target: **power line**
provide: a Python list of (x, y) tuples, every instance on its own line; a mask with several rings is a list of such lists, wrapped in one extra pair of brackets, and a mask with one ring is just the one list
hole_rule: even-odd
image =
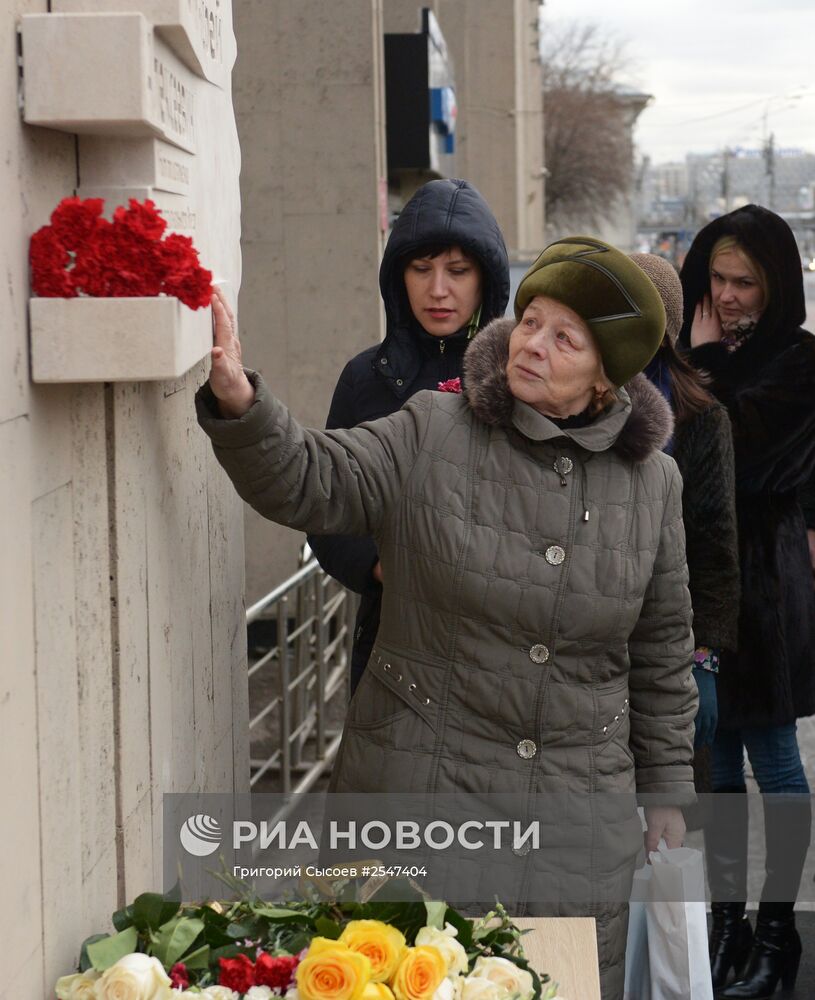
[[(648, 127), (652, 128), (668, 127), (673, 128), (682, 125), (704, 121), (726, 116), (764, 104), (770, 101), (783, 99), (798, 100), (815, 96), (815, 92), (790, 95), (776, 95), (759, 99), (736, 106), (726, 110), (698, 117), (678, 121), (655, 123)], [(659, 105), (658, 97), (651, 105), (651, 109), (657, 110), (666, 106)]]

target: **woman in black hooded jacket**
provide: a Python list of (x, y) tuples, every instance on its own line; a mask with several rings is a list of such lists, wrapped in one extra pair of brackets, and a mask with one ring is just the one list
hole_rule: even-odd
[[(505, 243), (495, 217), (479, 192), (466, 181), (445, 179), (428, 182), (417, 190), (396, 220), (386, 246), (378, 276), (386, 315), (386, 335), (383, 341), (366, 349), (347, 363), (336, 386), (326, 423), (327, 429), (346, 428), (395, 412), (416, 392), (461, 378), (464, 352), (472, 336), (493, 319), (504, 315), (509, 295), (509, 266)], [(323, 569), (342, 584), (362, 596), (355, 629), (350, 681), (353, 694), (367, 662), (378, 631), (382, 588), (376, 545), (371, 537), (309, 536), (308, 543)], [(459, 263), (463, 259), (479, 270), (480, 296), (473, 313), (464, 317), (461, 325), (446, 332), (447, 325), (411, 308), (405, 281), (406, 269), (411, 268), (418, 282), (432, 278), (430, 271)], [(438, 298), (443, 313), (449, 299)], [(453, 247), (462, 254), (450, 256)]]
[[(718, 689), (719, 727), (713, 748), (713, 788), (717, 795), (713, 818), (706, 828), (706, 849), (713, 907), (711, 953), (714, 987), (723, 988), (732, 967), (739, 979), (718, 995), (728, 998), (770, 997), (780, 980), (785, 987), (794, 984), (801, 950), (792, 912), (810, 836), (809, 790), (796, 740), (796, 718), (815, 714), (815, 601), (806, 527), (799, 496), (815, 470), (815, 338), (802, 328), (805, 308), (800, 258), (792, 232), (780, 216), (751, 204), (712, 222), (698, 233), (681, 272), (685, 304), (684, 326), (679, 339), (693, 365), (712, 375), (711, 390), (728, 409), (733, 430), (741, 587), (738, 651), (720, 672)], [(743, 757), (745, 747), (764, 800), (767, 872), (753, 940), (745, 914), (747, 855), (747, 815)]]

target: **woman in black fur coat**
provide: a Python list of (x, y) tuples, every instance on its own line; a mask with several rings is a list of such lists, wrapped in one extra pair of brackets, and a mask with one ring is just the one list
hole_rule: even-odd
[(815, 598), (806, 527), (799, 496), (815, 470), (815, 338), (802, 328), (805, 308), (800, 258), (792, 231), (778, 215), (750, 204), (712, 222), (698, 233), (682, 269), (685, 320), (679, 340), (693, 366), (710, 373), (712, 391), (728, 409), (733, 431), (742, 590), (737, 654), (721, 668), (718, 687), (719, 727), (713, 749), (713, 783), (715, 792), (744, 793), (744, 748), (764, 799), (767, 871), (753, 942), (745, 914), (747, 853), (747, 806), (744, 794), (718, 796), (713, 820), (706, 830), (706, 847), (714, 916), (711, 950), (715, 987), (722, 988), (732, 967), (738, 980), (718, 994), (726, 999), (770, 997), (778, 984), (793, 985), (802, 949), (794, 923), (793, 906), (810, 837), (809, 789), (797, 745), (795, 719), (815, 713)]

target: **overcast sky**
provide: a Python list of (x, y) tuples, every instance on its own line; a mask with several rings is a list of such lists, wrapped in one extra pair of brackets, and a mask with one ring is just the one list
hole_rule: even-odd
[(626, 41), (634, 63), (634, 73), (625, 82), (654, 96), (653, 102), (640, 116), (635, 137), (639, 148), (657, 163), (683, 158), (686, 152), (710, 152), (726, 145), (759, 148), (764, 138), (765, 112), (767, 132), (774, 132), (777, 147), (799, 147), (815, 153), (815, 0), (681, 0), (671, 5), (657, 0), (546, 0), (542, 13), (543, 25), (567, 19), (599, 24)]

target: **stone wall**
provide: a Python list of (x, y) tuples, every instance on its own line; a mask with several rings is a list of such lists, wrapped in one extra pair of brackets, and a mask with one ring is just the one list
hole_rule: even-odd
[[(275, 390), (306, 425), (323, 426), (336, 381), (346, 361), (384, 335), (377, 269), (384, 241), (383, 217), (387, 209), (387, 176), (384, 133), (383, 33), (418, 31), (422, 4), (416, 0), (344, 0), (330, 4), (317, 0), (242, 0), (234, 15), (239, 54), (234, 76), (235, 106), (245, 165), (242, 175), (244, 280), (241, 301), (242, 337), (246, 362), (262, 370)], [(440, 22), (455, 63), (458, 106), (456, 173), (481, 189), (502, 225), (511, 253), (523, 259), (538, 254), (543, 244), (542, 124), (540, 70), (537, 54), (537, 0), (434, 0), (429, 2)], [(247, 598), (251, 603), (295, 572), (304, 536), (273, 524), (246, 510)]]
[(538, 0), (433, 0), (421, 5), (414, 0), (385, 0), (385, 30), (396, 34), (419, 31), (422, 5), (432, 8), (447, 43), (454, 66), (458, 109), (455, 161), (455, 174), (472, 182), (486, 198), (501, 226), (511, 258), (533, 259), (543, 247), (543, 118), (541, 72), (538, 50)]
[[(337, 378), (347, 360), (383, 336), (383, 318), (377, 280), (383, 237), (386, 173), (384, 143), (381, 0), (345, 0), (337, 4), (319, 0), (244, 0), (234, 9), (239, 55), (234, 74), (235, 108), (244, 159), (242, 176), (244, 281), (241, 296), (241, 332), (245, 362), (263, 372), (273, 388), (306, 426), (323, 426)], [(246, 509), (247, 601), (253, 602), (295, 571), (304, 535), (275, 525)]]
[[(0, 101), (0, 189), (8, 209), (0, 242), (5, 279), (0, 297), (0, 460), (4, 471), (0, 501), (0, 636), (0, 791), (4, 804), (1, 927), (7, 961), (1, 993), (27, 1000), (52, 995), (53, 981), (76, 965), (80, 943), (88, 934), (109, 929), (109, 913), (141, 891), (161, 888), (161, 796), (167, 791), (248, 789), (248, 748), (243, 600), (242, 509), (195, 423), (192, 395), (205, 376), (204, 345), (193, 368), (169, 380), (34, 384), (30, 379), (27, 251), (29, 238), (66, 194), (104, 195), (110, 208), (130, 196), (155, 198), (175, 227), (193, 236), (204, 262), (235, 297), (240, 285), (238, 147), (229, 89), (235, 46), (228, 0), (105, 0), (106, 13), (77, 20), (75, 13), (100, 9), (94, 0), (0, 0), (4, 84)], [(26, 123), (18, 111), (17, 27), (24, 24), (23, 64)]]

